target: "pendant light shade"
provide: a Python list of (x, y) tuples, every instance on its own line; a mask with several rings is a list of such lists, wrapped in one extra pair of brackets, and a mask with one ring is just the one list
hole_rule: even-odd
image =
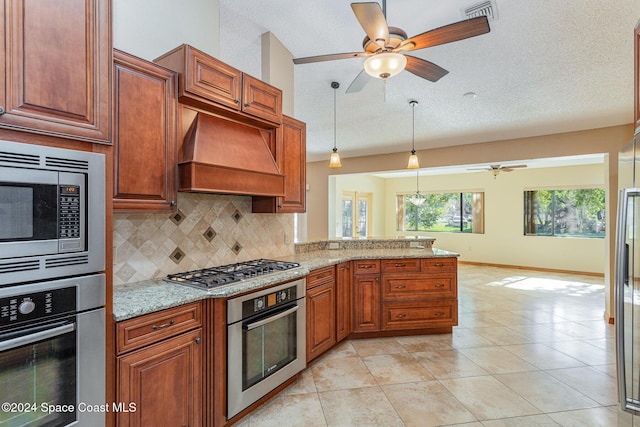
[(415, 106), (419, 102), (415, 100), (408, 101), (412, 107), (412, 148), (410, 156), (408, 162), (407, 169), (419, 169), (420, 167), (417, 155), (415, 149)]
[(330, 168), (338, 168), (342, 167), (340, 156), (337, 149), (336, 144), (336, 126), (337, 128), (336, 121), (337, 123), (336, 116), (336, 94), (337, 90), (340, 86), (338, 82), (331, 82), (331, 86), (334, 90), (334, 143), (329, 165)]
[(416, 206), (420, 206), (425, 203), (425, 198), (420, 194), (419, 187), (419, 170), (417, 170), (416, 173), (416, 193), (408, 197), (409, 201), (409, 202)]

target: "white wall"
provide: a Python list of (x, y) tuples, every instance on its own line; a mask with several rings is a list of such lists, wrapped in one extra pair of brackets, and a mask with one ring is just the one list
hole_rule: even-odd
[[(374, 220), (375, 228), (379, 231), (379, 222), (384, 221), (383, 235), (388, 236), (423, 234), (436, 238), (435, 247), (460, 253), (460, 260), (505, 265), (511, 265), (597, 273), (605, 272), (605, 239), (595, 238), (567, 238), (536, 236), (525, 236), (523, 230), (523, 195), (525, 190), (589, 187), (605, 187), (604, 164), (578, 166), (528, 169), (523, 169), (500, 174), (495, 180), (489, 172), (448, 175), (420, 176), (420, 193), (436, 192), (483, 191), (485, 198), (485, 234), (477, 234), (442, 232), (401, 232), (396, 229), (396, 197), (398, 193), (414, 192), (416, 187), (415, 177), (405, 178), (385, 179), (383, 190), (378, 185), (369, 187), (376, 193), (374, 198), (379, 201), (375, 203)], [(360, 187), (369, 181), (361, 175), (336, 176), (336, 190)], [(335, 202), (340, 200), (336, 193)], [(381, 178), (373, 178), (372, 183)], [(382, 197), (382, 207), (379, 202)]]
[(113, 47), (150, 61), (183, 43), (189, 44), (213, 56), (219, 56), (219, 0), (186, 0), (182, 1), (164, 0), (113, 0)]

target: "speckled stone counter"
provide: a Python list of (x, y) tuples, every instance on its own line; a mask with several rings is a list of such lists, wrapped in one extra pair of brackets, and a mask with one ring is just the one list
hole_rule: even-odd
[(115, 322), (208, 298), (225, 298), (249, 291), (306, 276), (310, 271), (352, 260), (364, 259), (456, 257), (460, 254), (434, 248), (430, 249), (409, 248), (395, 249), (351, 249), (321, 250), (303, 253), (299, 253), (282, 259), (300, 263), (301, 267), (260, 277), (250, 280), (246, 280), (206, 290), (184, 285), (168, 282), (163, 279), (158, 279), (114, 286), (113, 295), (113, 314)]

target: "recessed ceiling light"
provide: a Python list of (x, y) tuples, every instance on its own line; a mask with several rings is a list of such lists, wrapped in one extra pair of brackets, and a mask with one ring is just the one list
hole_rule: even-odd
[(474, 92), (467, 92), (463, 94), (463, 97), (466, 99), (475, 99), (477, 96), (478, 95)]

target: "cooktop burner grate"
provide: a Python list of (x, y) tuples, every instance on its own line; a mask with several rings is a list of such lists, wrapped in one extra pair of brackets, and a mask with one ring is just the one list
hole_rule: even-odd
[(167, 280), (208, 289), (264, 275), (300, 267), (300, 263), (265, 259), (255, 260), (209, 268), (167, 275)]

